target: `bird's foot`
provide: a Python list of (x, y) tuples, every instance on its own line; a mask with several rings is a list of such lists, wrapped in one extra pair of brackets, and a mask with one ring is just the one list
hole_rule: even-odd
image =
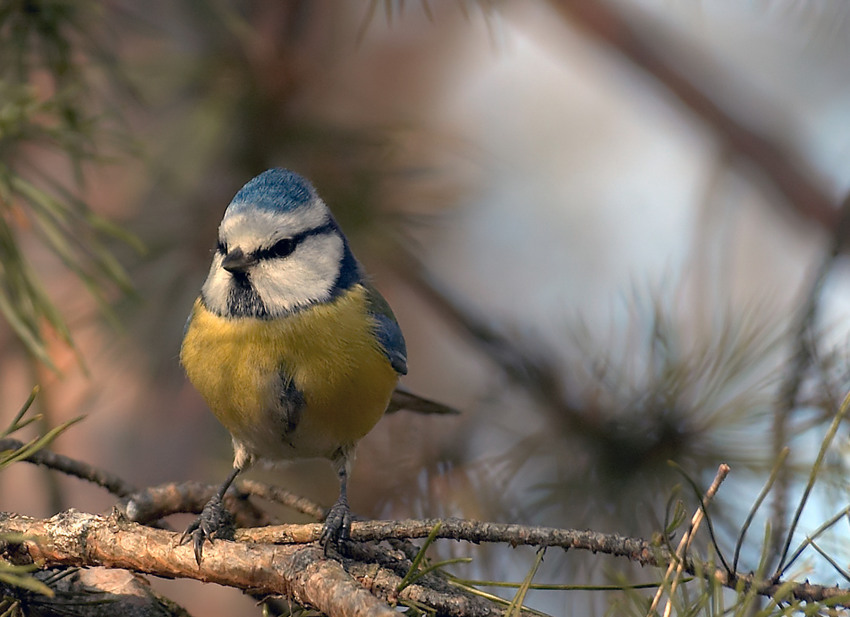
[(346, 499), (340, 498), (329, 510), (326, 516), (320, 539), (320, 543), (324, 548), (326, 555), (330, 546), (336, 548), (339, 552), (343, 552), (344, 545), (350, 540), (350, 533), (352, 518), (352, 514)]
[(200, 565), (203, 555), (203, 543), (208, 540), (212, 543), (214, 537), (220, 537), (232, 533), (232, 518), (223, 505), (221, 495), (215, 494), (204, 507), (199, 517), (185, 530), (179, 543), (184, 544), (190, 537), (193, 543), (196, 562)]

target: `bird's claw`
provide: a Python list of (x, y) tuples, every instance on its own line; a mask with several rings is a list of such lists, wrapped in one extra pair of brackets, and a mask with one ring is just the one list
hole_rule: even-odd
[(330, 546), (334, 547), (341, 552), (344, 546), (350, 539), (350, 533), (352, 518), (351, 511), (346, 500), (338, 500), (329, 510), (325, 520), (319, 542), (324, 548), (326, 555)]
[(223, 506), (221, 497), (215, 494), (204, 507), (198, 518), (189, 525), (181, 537), (180, 544), (184, 544), (191, 538), (193, 545), (196, 561), (200, 566), (203, 556), (203, 545), (207, 539), (212, 545), (214, 537), (219, 537), (230, 525), (231, 521), (230, 516)]

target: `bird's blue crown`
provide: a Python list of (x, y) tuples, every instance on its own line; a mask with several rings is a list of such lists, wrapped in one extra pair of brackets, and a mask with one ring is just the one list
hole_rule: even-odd
[(281, 168), (274, 168), (266, 171), (252, 179), (241, 188), (234, 197), (228, 209), (233, 210), (239, 210), (245, 207), (252, 206), (262, 210), (279, 211), (294, 211), (310, 203), (316, 196), (315, 189), (307, 179), (292, 171)]

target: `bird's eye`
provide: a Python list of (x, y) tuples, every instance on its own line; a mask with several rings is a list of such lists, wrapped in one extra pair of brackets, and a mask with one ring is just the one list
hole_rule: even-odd
[(264, 252), (266, 256), (274, 258), (283, 258), (293, 253), (296, 247), (297, 243), (293, 238), (287, 238), (279, 241)]

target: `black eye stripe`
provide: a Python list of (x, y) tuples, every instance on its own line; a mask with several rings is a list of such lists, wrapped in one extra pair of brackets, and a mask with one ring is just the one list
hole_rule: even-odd
[(269, 248), (258, 250), (255, 254), (258, 259), (269, 258), (282, 258), (288, 256), (295, 250), (297, 243), (294, 238), (286, 238), (277, 242)]
[(294, 252), (299, 244), (309, 237), (331, 233), (335, 231), (335, 226), (330, 222), (320, 226), (300, 233), (288, 238), (284, 238), (279, 240), (270, 247), (259, 249), (252, 254), (258, 259), (281, 258), (286, 257)]

